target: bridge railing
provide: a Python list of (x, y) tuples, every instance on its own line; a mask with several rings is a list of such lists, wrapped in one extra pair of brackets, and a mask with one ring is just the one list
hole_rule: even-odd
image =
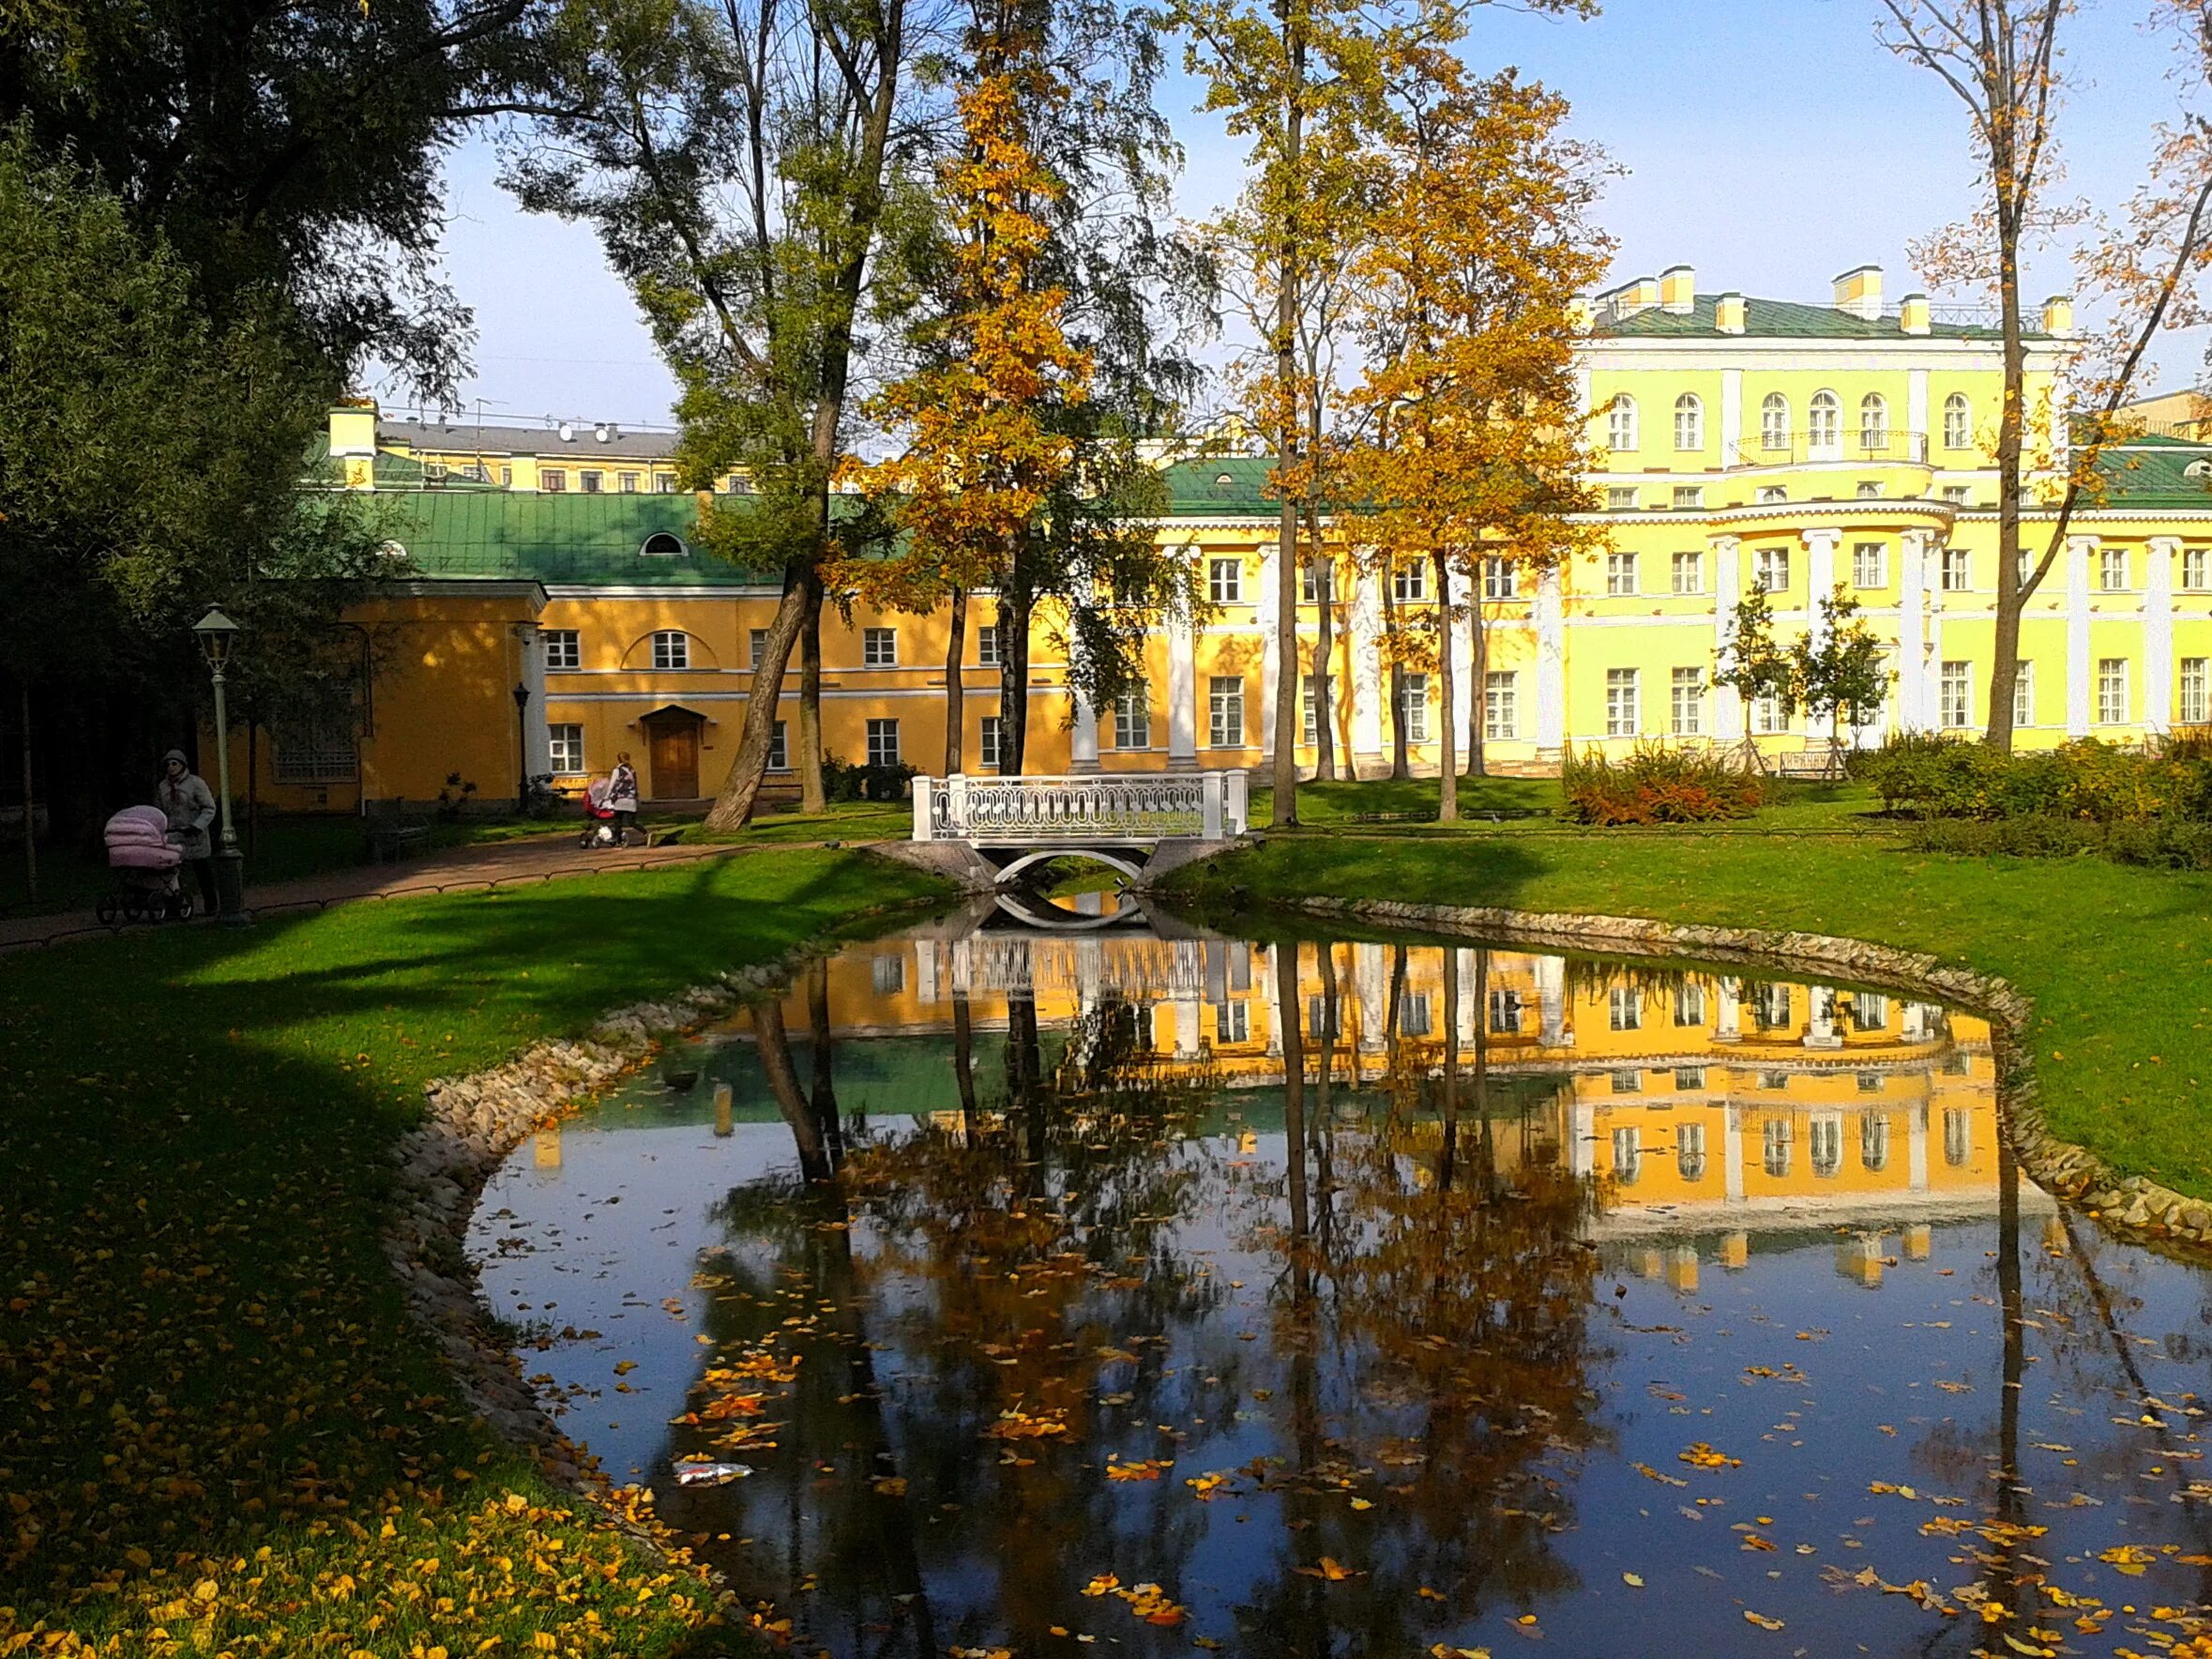
[(1243, 834), (1248, 827), (1248, 780), (1242, 770), (1181, 774), (1120, 774), (917, 777), (913, 784), (915, 842), (962, 841), (977, 845), (1030, 846), (1189, 838), (1217, 841)]

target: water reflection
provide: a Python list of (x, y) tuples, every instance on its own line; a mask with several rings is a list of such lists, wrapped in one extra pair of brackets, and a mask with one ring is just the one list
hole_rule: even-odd
[[(487, 1286), (523, 1316), (590, 1322), (592, 1336), (531, 1358), (581, 1400), (574, 1431), (661, 1491), (661, 1505), (802, 1648), (839, 1654), (1074, 1653), (1086, 1638), (1163, 1655), (1203, 1641), (1250, 1653), (1413, 1655), (1547, 1634), (1568, 1652), (1775, 1651), (1765, 1620), (1805, 1631), (1843, 1593), (1868, 1650), (1977, 1651), (1998, 1635), (2083, 1652), (2174, 1644), (2206, 1594), (2205, 1480), (2196, 1445), (2205, 1298), (2198, 1276), (2080, 1233), (2013, 1170), (1997, 1120), (1987, 1027), (1962, 1013), (1883, 994), (1471, 947), (1231, 940), (1155, 918), (1145, 931), (1076, 936), (951, 923), (849, 951), (681, 1059), (705, 1077), (683, 1092), (648, 1080), (496, 1182), (484, 1229)], [(672, 1461), (742, 1461), (752, 1475), (712, 1489), (673, 1489)]]

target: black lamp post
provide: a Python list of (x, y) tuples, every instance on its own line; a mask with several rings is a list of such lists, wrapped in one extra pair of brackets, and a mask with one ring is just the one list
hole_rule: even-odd
[(219, 918), (224, 926), (242, 927), (251, 924), (242, 906), (242, 858), (233, 822), (229, 771), (227, 708), (225, 699), (225, 668), (240, 626), (213, 606), (193, 628), (211, 673), (217, 738), (220, 820), (220, 845), (214, 859)]
[(518, 713), (518, 784), (517, 809), (519, 816), (528, 814), (529, 778), (527, 768), (528, 749), (526, 709), (531, 694), (525, 683), (518, 681), (511, 693)]

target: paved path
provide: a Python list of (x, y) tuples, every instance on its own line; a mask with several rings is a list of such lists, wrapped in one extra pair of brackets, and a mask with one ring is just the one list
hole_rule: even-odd
[[(598, 873), (639, 870), (759, 850), (746, 845), (674, 844), (656, 848), (583, 849), (572, 834), (452, 848), (385, 864), (349, 866), (287, 881), (248, 888), (246, 907), (257, 914), (274, 915), (354, 900), (487, 889)], [(0, 921), (0, 951), (106, 936), (111, 933), (90, 910)], [(774, 843), (779, 847), (815, 844)]]

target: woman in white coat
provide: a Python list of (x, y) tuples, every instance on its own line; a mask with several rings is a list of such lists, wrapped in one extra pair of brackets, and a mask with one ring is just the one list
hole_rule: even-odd
[(166, 753), (154, 804), (165, 814), (170, 838), (178, 845), (182, 860), (193, 869), (202, 893), (203, 915), (215, 916), (218, 905), (209, 828), (218, 814), (213, 794), (205, 781), (191, 771), (183, 751), (173, 749)]

